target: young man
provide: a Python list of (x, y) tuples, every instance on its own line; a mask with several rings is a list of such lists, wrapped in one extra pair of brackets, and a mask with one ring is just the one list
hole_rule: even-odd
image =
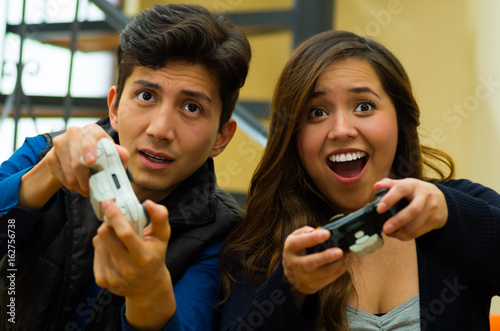
[[(0, 268), (2, 324), (0, 329), (36, 330), (49, 329), (77, 330), (82, 329), (110, 330), (119, 328), (207, 330), (217, 328), (218, 314), (214, 305), (219, 300), (220, 284), (218, 269), (218, 255), (221, 242), (241, 217), (241, 210), (230, 196), (216, 187), (212, 158), (221, 153), (230, 141), (236, 129), (236, 122), (231, 117), (240, 89), (246, 78), (250, 56), (250, 47), (246, 37), (225, 18), (211, 13), (203, 7), (188, 5), (157, 5), (139, 14), (123, 31), (117, 52), (118, 68), (117, 86), (112, 87), (108, 96), (109, 117), (85, 128), (71, 128), (60, 134), (47, 134), (31, 138), (0, 167), (0, 223), (3, 233), (8, 235), (15, 228), (15, 250), (4, 256)], [(96, 162), (96, 142), (103, 137), (112, 138), (121, 157), (133, 175), (132, 188), (149, 213), (151, 221), (140, 239), (115, 203), (109, 200), (101, 203), (109, 223), (98, 222), (89, 200), (89, 167)], [(2, 250), (8, 250), (4, 240)]]

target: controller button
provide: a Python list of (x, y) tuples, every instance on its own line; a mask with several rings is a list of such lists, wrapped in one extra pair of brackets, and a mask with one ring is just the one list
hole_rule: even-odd
[(355, 243), (359, 245), (366, 244), (370, 237), (366, 235), (362, 237), (357, 239)]
[(101, 148), (97, 148), (96, 150), (96, 154), (97, 158), (98, 158), (103, 155), (103, 150)]
[(383, 239), (376, 234), (373, 234), (373, 235), (369, 237), (368, 235), (364, 236), (364, 237), (357, 240), (355, 245), (350, 246), (349, 249), (353, 252), (359, 256), (364, 256), (369, 254), (375, 251), (383, 246)]
[(356, 232), (354, 236), (358, 239), (364, 236), (364, 234), (365, 236), (364, 231), (360, 230), (361, 231)]
[(113, 143), (107, 141), (103, 141), (102, 146), (106, 155), (113, 155), (115, 152), (115, 148)]
[(120, 209), (122, 213), (126, 218), (128, 214), (128, 213), (126, 208), (122, 206), (121, 208), (120, 206)]
[(137, 209), (138, 208), (133, 208), (135, 207), (133, 201), (130, 201), (130, 200), (126, 202), (127, 205), (131, 215), (131, 219), (135, 221), (139, 219), (140, 217), (139, 213)]
[(372, 244), (376, 243), (377, 239), (377, 234), (375, 234), (370, 237), (366, 236), (365, 238), (367, 239), (365, 241), (367, 246), (371, 246)]
[(99, 186), (98, 184), (99, 192), (103, 195), (107, 192), (109, 192), (111, 188), (108, 182), (106, 181), (102, 182), (100, 182)]

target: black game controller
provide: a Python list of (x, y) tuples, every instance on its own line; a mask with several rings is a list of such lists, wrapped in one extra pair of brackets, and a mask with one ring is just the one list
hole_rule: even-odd
[(387, 192), (387, 188), (376, 192), (376, 199), (362, 208), (346, 216), (340, 214), (331, 218), (329, 223), (321, 228), (328, 229), (331, 233), (330, 239), (314, 247), (308, 249), (308, 253), (312, 253), (319, 252), (332, 247), (338, 247), (346, 251), (350, 251), (360, 256), (365, 256), (375, 251), (383, 246), (384, 242), (381, 235), (383, 225), (388, 219), (394, 215), (408, 204), (407, 200), (403, 199), (397, 203), (385, 213), (379, 214), (376, 210), (379, 202)]

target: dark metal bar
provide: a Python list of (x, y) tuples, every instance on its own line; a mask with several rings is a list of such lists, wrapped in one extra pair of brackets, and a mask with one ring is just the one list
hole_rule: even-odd
[(74, 19), (72, 23), (71, 30), (70, 58), (69, 75), (68, 82), (67, 93), (64, 99), (64, 118), (65, 126), (66, 128), (70, 115), (72, 106), (72, 102), (71, 89), (73, 72), (74, 60), (75, 55), (79, 29), (80, 26), (78, 18), (79, 5), (80, 1), (76, 0), (76, 7)]
[[(72, 22), (64, 22), (60, 23), (51, 23), (29, 24), (25, 24), (26, 36), (31, 38), (36, 35), (44, 36), (44, 34), (49, 34), (56, 33), (65, 34), (72, 29)], [(110, 27), (106, 21), (84, 21), (80, 23), (80, 30), (90, 32), (115, 31), (115, 30), (110, 28)], [(20, 25), (6, 24), (6, 32), (8, 33), (21, 34), (21, 29)]]
[[(73, 106), (81, 108), (98, 108), (102, 107), (107, 108), (107, 99), (104, 97), (73, 97)], [(53, 96), (30, 96), (31, 100), (33, 104), (42, 107), (60, 107), (61, 101), (60, 103), (61, 97)], [(6, 95), (0, 94), (0, 103), (5, 103), (11, 95)]]
[(270, 11), (268, 12), (256, 12), (234, 13), (229, 13), (225, 14), (234, 24), (239, 26), (246, 27), (252, 26), (265, 27), (290, 27), (293, 22), (293, 11)]
[(246, 109), (252, 114), (257, 117), (261, 118), (265, 118), (269, 117), (270, 111), (270, 104), (267, 102), (242, 101), (241, 101), (237, 102), (239, 104)]
[(257, 118), (250, 112), (240, 104), (237, 104), (234, 111), (233, 116), (235, 118), (239, 121), (239, 125), (246, 133), (264, 147), (266, 145), (268, 132), (267, 128), (259, 122)]
[(105, 0), (91, 0), (97, 7), (105, 13), (107, 18), (109, 18), (108, 24), (117, 31), (121, 31), (129, 22), (129, 18), (125, 16), (122, 12)]
[(294, 37), (294, 48), (300, 43), (310, 37), (318, 33), (332, 29), (334, 0), (295, 0), (294, 12), (293, 16), (294, 16), (292, 28)]
[(26, 28), (25, 20), (26, 4), (26, 0), (23, 0), (23, 5), (21, 22), (20, 27), (20, 43), (19, 58), (17, 66), (17, 72), (16, 83), (15, 88), (13, 93), (14, 97), (13, 104), (14, 102), (14, 128), (13, 151), (17, 150), (16, 149), (17, 143), (18, 127), (22, 105), (21, 104), (21, 97), (24, 93), (22, 87), (22, 72), (24, 67), (23, 58), (24, 45), (25, 35), (25, 26)]

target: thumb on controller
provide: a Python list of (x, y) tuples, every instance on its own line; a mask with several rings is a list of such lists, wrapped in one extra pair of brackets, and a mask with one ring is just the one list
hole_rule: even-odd
[(162, 205), (156, 203), (150, 200), (146, 200), (143, 204), (144, 207), (148, 216), (149, 224), (144, 230), (144, 237), (150, 236), (154, 236), (165, 242), (169, 242), (171, 231), (171, 229), (168, 218), (168, 211), (166, 207)]

